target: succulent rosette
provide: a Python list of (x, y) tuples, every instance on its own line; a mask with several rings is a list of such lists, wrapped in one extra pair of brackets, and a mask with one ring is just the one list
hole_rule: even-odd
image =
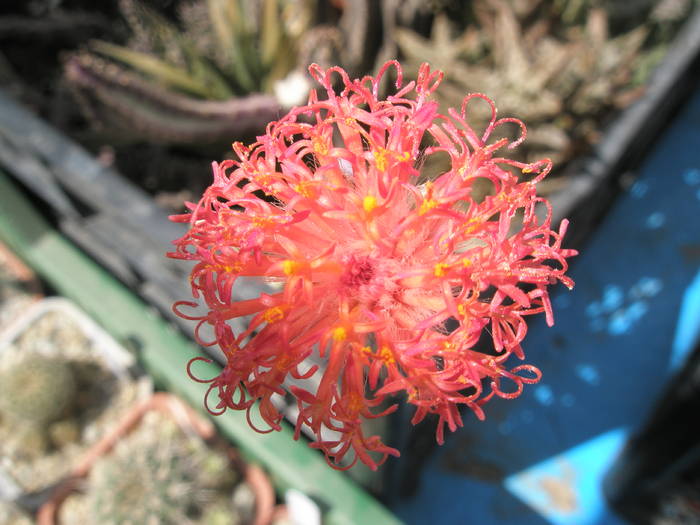
[[(494, 397), (513, 398), (542, 375), (535, 366), (517, 363), (525, 358), (521, 344), (527, 333), (526, 316), (543, 313), (549, 326), (554, 323), (548, 288), (559, 281), (571, 289), (573, 282), (566, 274), (568, 258), (577, 252), (561, 247), (568, 221), (552, 230), (550, 204), (536, 194), (536, 186), (552, 169), (548, 159), (529, 164), (507, 159), (501, 151), (516, 148), (526, 137), (525, 125), (515, 118), (497, 118), (495, 104), (483, 94), (467, 94), (460, 109), (441, 114), (431, 97), (444, 75), (423, 63), (416, 80), (404, 84), (400, 65), (394, 61), (386, 63), (376, 76), (353, 80), (340, 68), (309, 67), (310, 74), (323, 87), (322, 96), (311, 90), (309, 101), (271, 124), (253, 145), (233, 144), (237, 159), (213, 163), (214, 180), (198, 203), (173, 220), (190, 223), (189, 232), (177, 241), (172, 257), (196, 261), (190, 277), (194, 301), (179, 301), (174, 308), (181, 316), (212, 326), (216, 339), (199, 343), (219, 346), (228, 361), (218, 377), (208, 380), (207, 404), (215, 414), (229, 409), (258, 411), (271, 430), (279, 429), (283, 417), (272, 401), (289, 377), (301, 380), (320, 374), (316, 389), (290, 387), (298, 402), (297, 437), (305, 424), (318, 438), (311, 446), (322, 450), (332, 466), (347, 468), (359, 460), (374, 469), (396, 451), (363, 431), (363, 420), (384, 416), (397, 408), (387, 403), (398, 396), (415, 406), (414, 425), (430, 414), (437, 414), (437, 441), (443, 442), (445, 425), (451, 432), (463, 424), (460, 407), (465, 406), (483, 420), (483, 405)], [(278, 291), (243, 300), (237, 299), (236, 284), (241, 276), (277, 283)], [(492, 115), (485, 129), (477, 132), (466, 121), (472, 103), (486, 104)], [(448, 159), (448, 170), (438, 173), (423, 173), (428, 159), (435, 154)], [(396, 79), (393, 94), (380, 98), (380, 84), (389, 69)], [(251, 318), (246, 330), (236, 334), (229, 321), (242, 315)], [(520, 133), (518, 140), (492, 138), (503, 125)], [(313, 353), (325, 361), (323, 369), (305, 364)], [(491, 346), (486, 351), (477, 344), (486, 330)], [(202, 302), (207, 313), (186, 313)], [(490, 190), (478, 196), (473, 189), (486, 183)]]

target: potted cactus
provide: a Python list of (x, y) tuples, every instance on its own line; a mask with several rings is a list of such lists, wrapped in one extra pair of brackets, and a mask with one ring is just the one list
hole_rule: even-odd
[(204, 420), (175, 396), (158, 392), (153, 397), (134, 407), (111, 433), (107, 435), (83, 456), (68, 479), (58, 486), (48, 501), (39, 511), (39, 524), (46, 525), (133, 523), (189, 524), (199, 523), (213, 525), (226, 523), (264, 525), (274, 519), (274, 492), (268, 479), (260, 468), (243, 462), (235, 451), (216, 438), (212, 424)]
[(77, 457), (111, 427), (116, 419), (132, 404), (150, 394), (152, 389), (150, 380), (144, 377), (132, 377), (129, 369), (134, 363), (133, 357), (69, 302), (63, 299), (51, 298), (35, 303), (0, 333), (0, 456), (4, 459), (0, 465), (0, 500), (20, 499), (26, 507), (35, 508), (42, 502), (44, 491), (64, 477)]
[(11, 454), (24, 455), (31, 457), (45, 453), (49, 447), (60, 448), (68, 441), (75, 441), (79, 431), (78, 423), (71, 415), (73, 409), (77, 404), (77, 375), (69, 362), (60, 358), (43, 355), (36, 351), (23, 356), (11, 365), (0, 371), (0, 413), (15, 430), (8, 438), (5, 445)]

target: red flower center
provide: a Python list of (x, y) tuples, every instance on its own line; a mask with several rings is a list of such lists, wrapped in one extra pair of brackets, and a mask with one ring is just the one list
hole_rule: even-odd
[(346, 268), (340, 279), (342, 285), (349, 288), (356, 288), (369, 283), (375, 275), (375, 267), (370, 257), (364, 256), (351, 255), (348, 259)]

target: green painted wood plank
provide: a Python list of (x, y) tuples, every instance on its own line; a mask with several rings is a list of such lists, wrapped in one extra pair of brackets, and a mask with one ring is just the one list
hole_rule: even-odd
[[(139, 299), (96, 263), (51, 227), (4, 173), (0, 172), (0, 238), (60, 293), (76, 302), (117, 339), (137, 348), (143, 365), (159, 385), (181, 396), (195, 407), (201, 407), (205, 387), (186, 378), (185, 367), (190, 358), (200, 354), (197, 347), (162, 319), (159, 314)], [(325, 523), (332, 525), (400, 525), (400, 521), (378, 502), (345, 475), (328, 467), (320, 455), (307, 447), (306, 442), (293, 442), (291, 426), (285, 424), (281, 432), (262, 435), (251, 430), (242, 413), (230, 411), (213, 419), (223, 434), (237, 444), (246, 456), (265, 466), (280, 490), (293, 487), (319, 500), (329, 508)], [(200, 363), (196, 371), (204, 377), (218, 375), (219, 366)]]

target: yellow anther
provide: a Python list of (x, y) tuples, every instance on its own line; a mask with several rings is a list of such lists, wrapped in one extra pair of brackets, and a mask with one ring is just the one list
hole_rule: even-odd
[(464, 304), (460, 304), (457, 306), (457, 309), (458, 313), (462, 316), (464, 316), (468, 313)]
[(365, 407), (364, 399), (358, 394), (354, 392), (350, 394), (350, 400), (348, 404), (348, 407), (351, 411), (356, 413), (361, 411)]
[(445, 263), (437, 263), (434, 268), (434, 275), (437, 277), (441, 277), (445, 276), (447, 270), (449, 269), (449, 265)]
[(467, 257), (463, 258), (461, 262), (464, 267), (468, 267), (472, 265), (472, 261), (468, 258)]
[(274, 180), (274, 174), (267, 172), (262, 172), (257, 170), (253, 172), (253, 180), (260, 185), (266, 185), (270, 183)]
[(370, 355), (372, 354), (372, 350), (371, 347), (367, 346), (365, 346), (361, 348), (360, 351), (363, 355)]
[(292, 361), (287, 355), (283, 355), (275, 362), (274, 367), (276, 370), (281, 371), (287, 369), (292, 362)]
[(274, 220), (268, 217), (253, 217), (252, 222), (255, 226), (263, 228), (270, 225), (274, 224)]
[(381, 148), (377, 151), (374, 151), (373, 153), (375, 160), (377, 169), (380, 171), (385, 171), (387, 166), (386, 152), (387, 151)]
[(314, 137), (312, 140), (312, 145), (315, 152), (321, 155), (326, 155), (328, 152), (328, 146), (322, 138), (318, 137)]
[(275, 323), (279, 321), (284, 318), (284, 313), (283, 309), (279, 306), (275, 306), (268, 309), (264, 312), (262, 317), (264, 321), (270, 324)]
[[(225, 273), (237, 273), (241, 271), (242, 267), (241, 263), (235, 260), (232, 264), (220, 266), (218, 269), (223, 271)], [(217, 269), (215, 266), (213, 269)]]
[(315, 198), (316, 194), (315, 189), (314, 191), (313, 184), (309, 181), (304, 181), (300, 183), (293, 186), (294, 190), (301, 195), (307, 198)]
[(282, 262), (282, 269), (285, 275), (291, 275), (295, 274), (298, 269), (299, 265), (300, 264), (295, 261), (291, 260), (286, 260)]
[(391, 364), (395, 363), (395, 359), (392, 352), (390, 348), (386, 346), (385, 346), (383, 347), (382, 347), (379, 353), (379, 357), (387, 364)]
[(400, 156), (397, 157), (399, 161), (408, 161), (410, 158), (410, 152), (406, 151), (407, 152), (403, 152)]
[(522, 173), (527, 174), (531, 173), (535, 170), (530, 166), (525, 166), (522, 170), (521, 169)]
[(467, 222), (464, 227), (464, 233), (468, 233), (467, 234), (471, 233), (477, 229), (477, 226), (482, 222), (478, 220), (480, 219), (472, 218), (467, 221)]
[(422, 202), (419, 211), (419, 215), (423, 215), (433, 208), (437, 207), (439, 203), (436, 200), (432, 199), (427, 199)]
[(377, 201), (375, 197), (371, 195), (368, 195), (364, 197), (363, 202), (363, 209), (368, 213), (372, 212), (376, 207), (377, 205)]
[(333, 329), (332, 336), (334, 341), (339, 342), (344, 341), (347, 337), (347, 332), (345, 328), (341, 326), (340, 326)]

